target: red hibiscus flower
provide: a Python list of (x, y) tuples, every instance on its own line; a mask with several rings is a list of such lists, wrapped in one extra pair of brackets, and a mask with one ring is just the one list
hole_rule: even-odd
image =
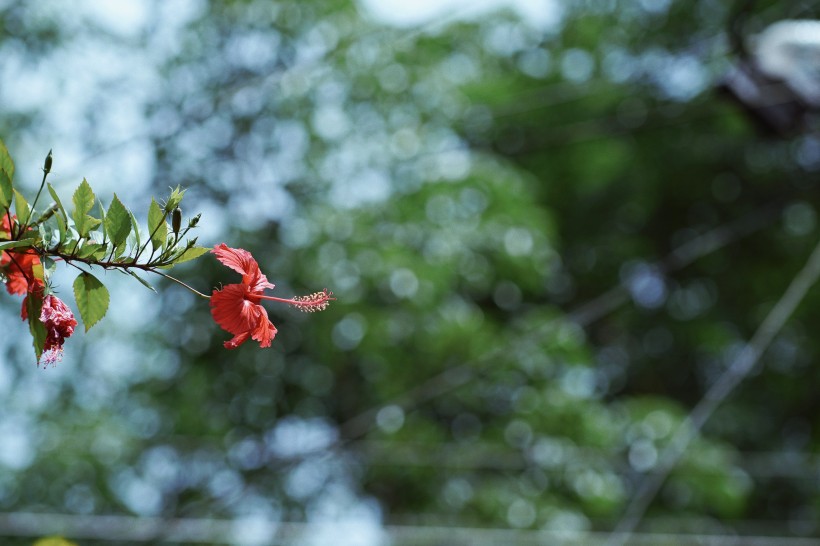
[(77, 324), (72, 312), (60, 299), (52, 295), (44, 297), (40, 320), (46, 327), (46, 338), (42, 357), (46, 365), (55, 364), (62, 358), (64, 340), (72, 335)]
[(214, 290), (210, 300), (211, 313), (216, 323), (235, 337), (223, 343), (227, 349), (236, 348), (250, 338), (259, 342), (260, 347), (269, 347), (277, 332), (276, 328), (268, 318), (267, 312), (260, 304), (262, 299), (287, 303), (306, 311), (316, 311), (326, 308), (334, 298), (327, 290), (309, 296), (290, 299), (284, 299), (264, 295), (264, 290), (274, 288), (259, 268), (258, 264), (250, 253), (242, 249), (232, 249), (222, 242), (211, 251), (221, 263), (243, 275), (241, 283), (225, 285), (221, 290)]

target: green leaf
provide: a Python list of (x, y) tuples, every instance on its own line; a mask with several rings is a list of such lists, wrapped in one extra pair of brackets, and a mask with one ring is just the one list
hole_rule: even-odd
[(53, 230), (53, 228), (45, 224), (38, 224), (37, 230), (39, 234), (41, 243), (45, 247), (51, 246), (51, 242)]
[(173, 260), (173, 264), (178, 264), (195, 259), (210, 251), (210, 248), (204, 247), (193, 247), (185, 250), (183, 253)]
[(86, 225), (88, 228), (89, 232), (94, 229), (98, 227), (101, 223), (101, 220), (92, 216), (88, 215), (85, 218)]
[(115, 248), (114, 258), (116, 258), (118, 262), (119, 260), (120, 262), (119, 258), (121, 258), (127, 249), (127, 244), (124, 242), (116, 247)]
[(4, 171), (7, 174), (9, 183), (13, 178), (15, 167), (10, 155), (5, 145), (0, 138), (0, 170)]
[(98, 203), (99, 207), (101, 223), (102, 239), (103, 243), (107, 241), (107, 230), (106, 215), (104, 207), (101, 200)]
[(129, 212), (124, 206), (115, 194), (108, 209), (105, 219), (105, 224), (109, 239), (115, 246), (119, 246), (126, 241), (132, 227)]
[(79, 546), (75, 543), (67, 540), (61, 537), (57, 536), (51, 537), (46, 537), (39, 540), (31, 546)]
[(38, 364), (43, 352), (47, 334), (44, 323), (40, 319), (43, 303), (43, 299), (40, 295), (30, 294), (25, 300), (26, 310), (29, 327), (33, 340), (33, 345)]
[(53, 259), (48, 256), (43, 256), (41, 259), (42, 265), (47, 277), (49, 277), (55, 272), (57, 267), (57, 263)]
[(107, 290), (103, 284), (95, 277), (89, 273), (83, 272), (78, 276), (73, 285), (75, 298), (81, 318), (85, 327), (86, 332), (105, 316), (108, 308), (110, 296)]
[(17, 190), (13, 190), (15, 203), (15, 209), (18, 219), (21, 224), (27, 224), (30, 217), (31, 210), (29, 204), (21, 193)]
[(87, 236), (90, 230), (100, 224), (99, 219), (95, 225), (89, 220), (97, 220), (87, 214), (92, 208), (95, 202), (95, 196), (90, 186), (84, 178), (83, 181), (74, 193), (72, 200), (74, 205), (74, 209), (72, 213), (76, 228), (81, 237)]
[(68, 217), (66, 213), (63, 205), (59, 196), (54, 188), (51, 183), (47, 183), (47, 187), (49, 192), (51, 196), (54, 200), (58, 207), (60, 213), (66, 221), (67, 224)]
[(67, 226), (66, 221), (63, 216), (63, 215), (58, 213), (56, 216), (56, 220), (58, 225), (59, 237), (59, 243), (62, 244), (65, 242), (67, 230)]
[(6, 241), (0, 242), (0, 250), (4, 250), (12, 248), (27, 246), (32, 246), (32, 241), (27, 239), (25, 240), (20, 240)]
[(129, 213), (132, 226), (132, 230), (134, 234), (134, 238), (135, 244), (134, 248), (139, 249), (141, 246), (141, 242), (139, 225), (134, 215), (130, 210)]
[(42, 538), (30, 546), (77, 546), (76, 542), (71, 542), (61, 537), (55, 537), (50, 537)]
[(129, 274), (141, 283), (142, 285), (156, 293), (157, 292), (155, 288), (150, 284), (142, 278), (137, 275), (134, 271), (129, 269), (128, 271), (127, 269), (128, 274)]
[(161, 248), (165, 244), (167, 236), (167, 225), (165, 221), (166, 214), (156, 201), (152, 198), (148, 214), (148, 227), (152, 246), (154, 250)]
[(13, 185), (12, 184), (11, 176), (2, 169), (0, 169), (0, 207), (7, 210), (11, 205)]
[(169, 213), (175, 209), (181, 202), (183, 197), (186, 190), (180, 188), (180, 186), (178, 186), (172, 190), (170, 194), (165, 206), (165, 212)]
[(54, 200), (58, 207), (56, 218), (57, 220), (61, 245), (65, 240), (65, 236), (67, 232), (68, 220), (65, 210), (59, 197), (52, 185), (49, 182), (47, 185), (49, 193)]
[(91, 257), (100, 258), (106, 254), (109, 250), (109, 246), (105, 244), (95, 243), (86, 243), (80, 250), (76, 255), (80, 258), (86, 258)]
[(41, 281), (45, 281), (45, 271), (44, 267), (42, 263), (37, 263), (32, 265), (31, 271), (34, 278)]

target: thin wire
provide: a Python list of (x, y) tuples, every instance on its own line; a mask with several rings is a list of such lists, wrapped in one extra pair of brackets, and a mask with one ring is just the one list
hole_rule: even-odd
[(809, 290), (820, 276), (820, 241), (811, 254), (806, 264), (794, 278), (780, 299), (765, 318), (749, 342), (744, 347), (732, 364), (707, 391), (703, 397), (677, 429), (671, 440), (661, 453), (658, 465), (653, 474), (646, 476), (641, 482), (637, 491), (628, 505), (619, 523), (607, 541), (607, 546), (622, 546), (628, 540), (671, 471), (675, 467), (693, 439), (698, 435), (702, 427), (722, 402), (750, 372)]
[[(607, 534), (575, 528), (560, 528), (536, 530), (484, 527), (429, 525), (383, 525), (378, 521), (361, 519), (308, 522), (278, 521), (273, 518), (259, 517), (228, 519), (204, 518), (170, 518), (112, 515), (83, 515), (59, 513), (0, 512), (0, 536), (39, 537), (46, 535), (61, 535), (76, 540), (126, 541), (150, 543), (185, 543), (236, 544), (239, 537), (247, 537), (251, 543), (278, 544), (302, 543), (308, 539), (337, 537), (341, 534), (373, 532), (376, 543), (448, 544), (493, 545), (498, 544), (584, 546), (603, 545), (607, 539)], [(658, 533), (634, 533), (630, 544), (643, 545), (672, 544), (678, 546), (820, 546), (820, 539), (803, 537), (692, 533)]]
[[(391, 440), (387, 441), (360, 440), (348, 446), (354, 453), (367, 458), (368, 464), (376, 466), (433, 467), (467, 470), (521, 470), (536, 468), (545, 473), (566, 474), (566, 462), (603, 463), (608, 464), (615, 454), (612, 450), (574, 447), (566, 457), (566, 461), (550, 465), (540, 464), (534, 454), (535, 447), (523, 450), (485, 441), (469, 441), (462, 444), (450, 442), (424, 443)], [(732, 465), (742, 469), (749, 477), (794, 479), (820, 481), (820, 458), (811, 453), (793, 453), (785, 455), (779, 452), (736, 452)], [(682, 475), (692, 476), (723, 475), (723, 469), (692, 468), (680, 470)], [(625, 461), (612, 467), (600, 468), (601, 472), (624, 476), (634, 474), (631, 468)], [(659, 472), (658, 468), (647, 471), (647, 475)]]

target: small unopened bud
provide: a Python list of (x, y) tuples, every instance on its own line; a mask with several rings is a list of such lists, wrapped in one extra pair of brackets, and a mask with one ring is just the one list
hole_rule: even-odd
[(172, 216), (172, 230), (175, 235), (179, 233), (181, 225), (182, 217), (182, 213), (180, 208), (176, 207), (173, 211)]
[(189, 220), (189, 224), (188, 227), (191, 228), (195, 228), (198, 223), (201, 217), (201, 212), (194, 217)]
[(51, 148), (45, 160), (43, 169), (46, 174), (50, 172), (52, 165), (52, 152)]
[(194, 247), (196, 243), (198, 238), (193, 238), (195, 239), (189, 240), (187, 242), (187, 247), (185, 248), (190, 248)]

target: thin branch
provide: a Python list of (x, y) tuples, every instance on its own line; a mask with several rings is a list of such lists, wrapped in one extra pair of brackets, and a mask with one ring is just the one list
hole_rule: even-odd
[(820, 243), (818, 243), (802, 270), (796, 275), (780, 299), (765, 318), (753, 336), (730, 366), (708, 390), (686, 419), (678, 427), (670, 442), (661, 453), (658, 465), (651, 474), (646, 476), (633, 497), (619, 523), (607, 541), (607, 546), (621, 546), (627, 542), (671, 471), (677, 464), (690, 444), (717, 408), (736, 387), (750, 372), (802, 300), (811, 286), (815, 284), (820, 276)]
[(210, 299), (210, 296), (202, 293), (180, 280), (174, 277), (164, 273), (155, 269), (145, 269), (150, 272), (161, 276), (181, 285), (195, 294), (201, 297), (206, 299)]
[[(680, 245), (674, 249), (663, 259), (652, 266), (667, 274), (684, 268), (703, 256), (708, 255), (728, 245), (769, 225), (780, 216), (782, 205), (770, 206), (724, 225), (719, 226)], [(629, 300), (629, 293), (624, 285), (618, 285), (595, 298), (579, 306), (570, 312), (570, 319), (583, 327), (588, 325), (615, 310)]]
[[(43, 171), (44, 173), (42, 181), (34, 200), (31, 205), (31, 214), (34, 214), (36, 205), (38, 201), (41, 194), (42, 190), (45, 185), (47, 177), (50, 171), (44, 168)], [(28, 223), (24, 223), (21, 227), (20, 234), (24, 233), (28, 227)], [(48, 157), (51, 158), (51, 150)]]

